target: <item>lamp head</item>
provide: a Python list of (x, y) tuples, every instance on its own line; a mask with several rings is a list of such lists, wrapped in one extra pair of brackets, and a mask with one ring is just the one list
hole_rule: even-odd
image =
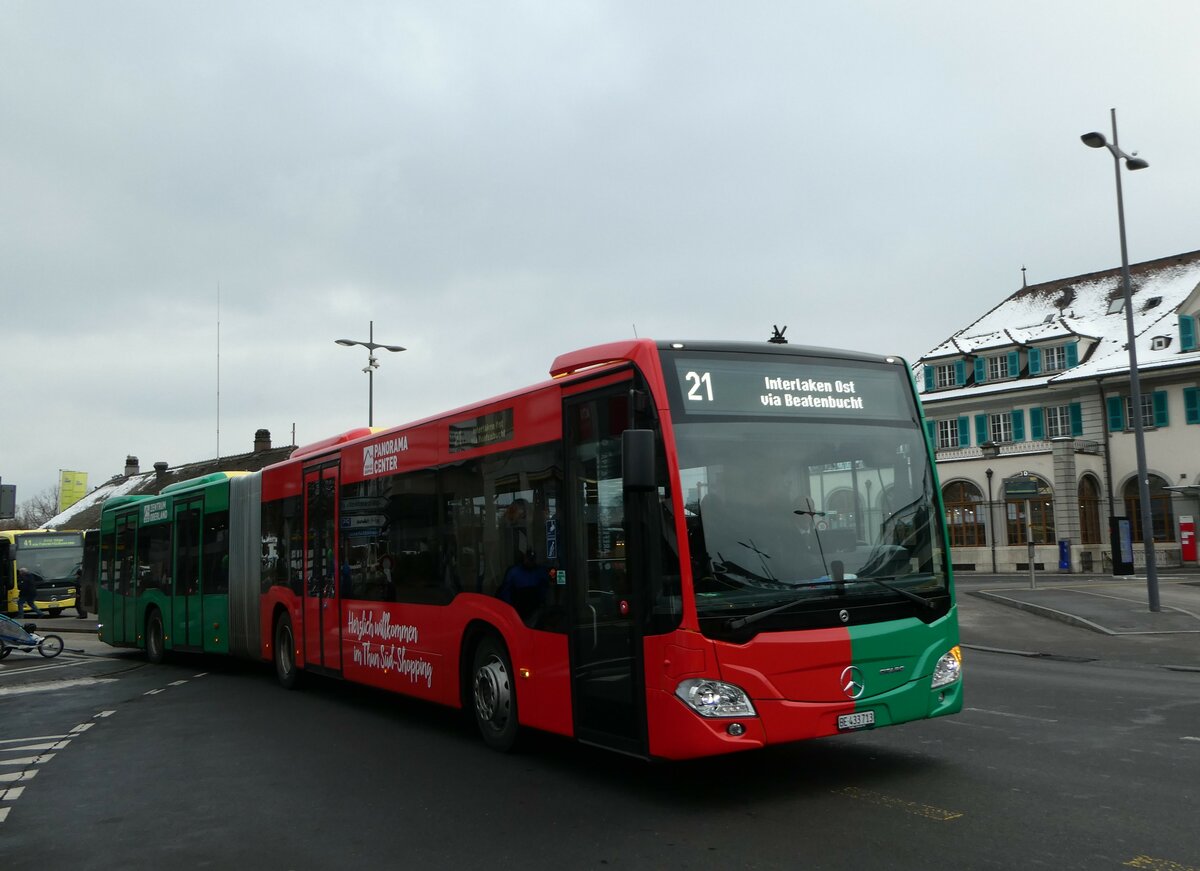
[(346, 339), (339, 339), (334, 341), (335, 343), (343, 346), (353, 346), (359, 343), (352, 340)]
[(391, 352), (401, 352), (407, 349), (401, 346), (387, 345), (379, 345), (378, 347)]
[(1107, 142), (1103, 134), (1096, 132), (1089, 132), (1081, 136), (1082, 142), (1089, 147), (1096, 148), (1101, 148), (1106, 146)]
[(1132, 171), (1148, 168), (1148, 162), (1135, 156), (1126, 157), (1126, 168)]

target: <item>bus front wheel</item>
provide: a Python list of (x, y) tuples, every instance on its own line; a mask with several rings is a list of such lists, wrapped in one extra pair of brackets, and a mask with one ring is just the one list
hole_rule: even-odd
[(516, 696), (509, 656), (503, 643), (493, 635), (487, 635), (479, 644), (474, 654), (472, 674), (472, 698), (476, 723), (484, 742), (494, 749), (504, 752), (510, 751), (515, 745), (519, 725)]
[(277, 621), (274, 636), (274, 658), (278, 683), (285, 689), (291, 689), (296, 686), (299, 676), (299, 670), (296, 663), (296, 655), (294, 635), (290, 618), (287, 614), (283, 614)]
[(158, 611), (153, 611), (147, 621), (145, 640), (145, 648), (147, 660), (152, 664), (162, 664), (165, 658), (164, 630), (161, 615)]

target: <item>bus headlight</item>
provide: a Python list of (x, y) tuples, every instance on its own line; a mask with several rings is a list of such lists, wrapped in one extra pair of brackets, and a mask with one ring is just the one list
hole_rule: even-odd
[(746, 692), (735, 685), (715, 680), (701, 679), (690, 679), (680, 682), (675, 692), (676, 696), (698, 714), (707, 718), (724, 718), (756, 716), (756, 712)]
[(959, 680), (961, 676), (962, 660), (961, 650), (960, 646), (956, 646), (940, 658), (935, 667), (933, 672), (931, 688), (935, 689), (949, 685)]

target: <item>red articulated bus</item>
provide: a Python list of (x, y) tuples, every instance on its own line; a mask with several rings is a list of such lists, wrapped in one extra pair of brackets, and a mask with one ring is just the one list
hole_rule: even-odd
[[(540, 729), (645, 758), (687, 759), (950, 714), (962, 708), (957, 616), (935, 470), (909, 368), (900, 358), (780, 345), (630, 340), (560, 355), (545, 383), (419, 422), (382, 430), (361, 430), (299, 449), (283, 464), (228, 479), (228, 562), (208, 558), (228, 591), (229, 650), (274, 662), (280, 683), (290, 688), (308, 671), (471, 710), (487, 744), (510, 749), (521, 726)], [(144, 618), (135, 604), (122, 606), (135, 624)]]

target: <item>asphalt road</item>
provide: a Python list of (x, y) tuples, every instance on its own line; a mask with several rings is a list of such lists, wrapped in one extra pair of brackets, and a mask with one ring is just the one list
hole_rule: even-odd
[[(1075, 660), (970, 651), (966, 711), (955, 717), (688, 764), (650, 765), (547, 736), (533, 736), (515, 756), (488, 751), (454, 712), (322, 680), (291, 694), (275, 687), (270, 669), (216, 660), (190, 659), (150, 668), (135, 654), (95, 656), (69, 651), (53, 662), (8, 658), (0, 675), (0, 773), (7, 777), (0, 832), (6, 855), (46, 869), (205, 868), (305, 869), (510, 867), (547, 868), (1056, 868), (1200, 869), (1196, 822), (1200, 786), (1200, 674), (1118, 659)], [(68, 647), (83, 651), (95, 643), (84, 637)]]

